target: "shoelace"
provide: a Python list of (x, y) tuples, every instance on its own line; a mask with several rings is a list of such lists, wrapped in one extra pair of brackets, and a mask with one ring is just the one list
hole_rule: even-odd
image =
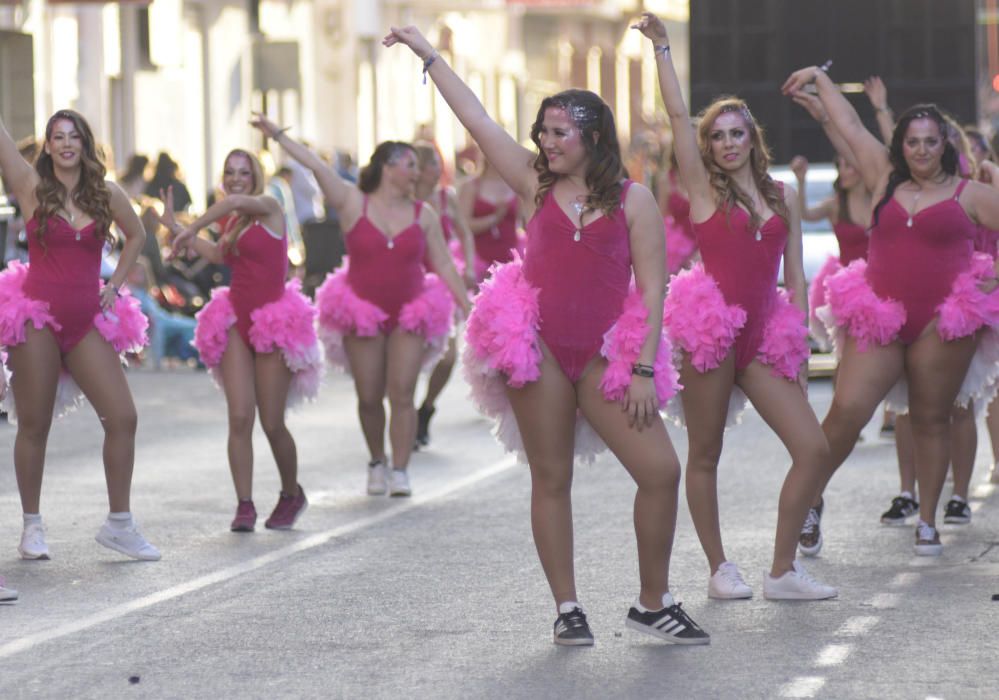
[(746, 585), (746, 584), (736, 566), (723, 566), (717, 570), (728, 583), (736, 585)]
[(574, 609), (561, 615), (562, 620), (568, 630), (574, 630), (586, 627), (586, 616), (580, 608), (574, 608)]
[(935, 539), (936, 533), (936, 529), (924, 522), (920, 521), (917, 526), (917, 539), (925, 541), (931, 541)]
[(802, 534), (813, 534), (818, 526), (819, 526), (820, 520), (817, 510), (810, 507), (804, 524), (802, 528)]
[(666, 610), (668, 612), (684, 625), (691, 629), (702, 631), (700, 627), (682, 610), (681, 603), (677, 602)]

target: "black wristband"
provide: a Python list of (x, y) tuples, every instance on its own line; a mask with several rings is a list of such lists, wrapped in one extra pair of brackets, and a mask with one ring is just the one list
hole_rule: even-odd
[(632, 374), (638, 376), (649, 378), (655, 377), (655, 370), (653, 366), (639, 363), (635, 363), (632, 368)]

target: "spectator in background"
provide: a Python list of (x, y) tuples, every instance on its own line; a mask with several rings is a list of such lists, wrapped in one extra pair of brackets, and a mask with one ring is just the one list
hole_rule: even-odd
[(149, 352), (154, 369), (160, 369), (164, 357), (173, 357), (185, 362), (190, 359), (198, 359), (198, 353), (192, 344), (196, 323), (195, 318), (167, 311), (150, 293), (151, 275), (148, 269), (150, 263), (146, 258), (140, 257), (136, 265), (131, 268), (127, 280), (131, 294), (140, 302), (142, 311), (149, 321)]
[(143, 194), (147, 183), (145, 175), (146, 169), (150, 162), (148, 157), (140, 154), (133, 154), (129, 159), (126, 167), (123, 173), (118, 178), (119, 183), (132, 201), (137, 201), (139, 197)]
[(173, 190), (174, 212), (183, 212), (187, 210), (192, 202), (190, 194), (186, 186), (179, 178), (179, 165), (165, 152), (160, 152), (153, 177), (145, 187), (144, 194), (154, 197), (159, 197), (161, 191)]

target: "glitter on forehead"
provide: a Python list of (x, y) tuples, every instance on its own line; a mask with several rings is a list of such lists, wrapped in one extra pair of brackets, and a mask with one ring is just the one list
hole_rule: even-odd
[(598, 121), (599, 116), (596, 110), (587, 105), (577, 103), (571, 100), (558, 100), (552, 104), (552, 107), (564, 110), (568, 115), (571, 120), (577, 127), (581, 128), (593, 125)]

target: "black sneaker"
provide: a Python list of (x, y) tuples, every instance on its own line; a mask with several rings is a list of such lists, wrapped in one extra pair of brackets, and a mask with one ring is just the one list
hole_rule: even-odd
[(559, 645), (576, 646), (593, 646), (594, 638), (581, 608), (577, 607), (568, 612), (559, 614), (554, 624), (554, 643)]
[(823, 539), (821, 531), (821, 519), (824, 508), (824, 499), (822, 499), (818, 506), (809, 508), (806, 518), (799, 535), (798, 550), (805, 556), (816, 556), (820, 552), (823, 545)]
[(682, 609), (680, 603), (674, 603), (657, 611), (640, 612), (636, 607), (632, 606), (629, 611), (626, 621), (626, 626), (675, 644), (689, 645), (710, 644), (710, 636), (699, 627)]
[(968, 503), (953, 497), (946, 505), (944, 522), (950, 524), (968, 524), (971, 520), (971, 510)]
[(911, 497), (904, 495), (899, 495), (892, 500), (891, 507), (881, 515), (880, 523), (890, 526), (903, 526), (908, 518), (918, 512), (919, 504)]
[(426, 447), (429, 443), (429, 423), (435, 411), (435, 407), (428, 407), (422, 404), (417, 411), (417, 428), (415, 441), (417, 447)]

